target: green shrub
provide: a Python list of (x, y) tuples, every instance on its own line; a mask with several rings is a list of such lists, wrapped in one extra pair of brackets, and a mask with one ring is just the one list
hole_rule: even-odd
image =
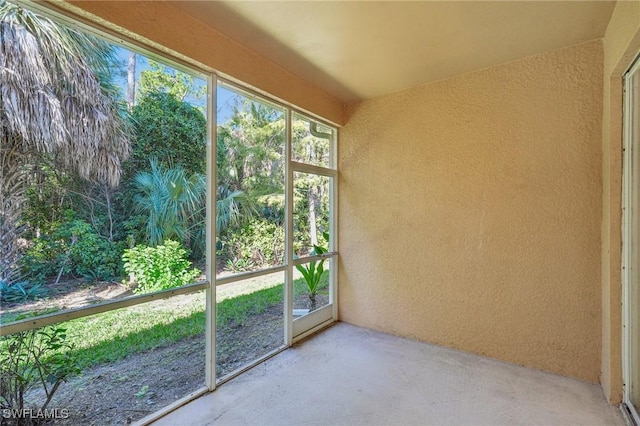
[(230, 233), (227, 238), (223, 240), (218, 254), (224, 259), (227, 269), (237, 272), (258, 267), (265, 267), (282, 264), (284, 259), (284, 226), (262, 219), (253, 219), (240, 229)]
[(34, 300), (44, 296), (47, 294), (46, 289), (42, 288), (41, 284), (36, 284), (25, 281), (13, 283), (12, 285), (8, 285), (5, 281), (0, 280), (0, 301), (8, 303), (23, 303), (29, 300)]
[(122, 257), (126, 272), (134, 275), (137, 284), (134, 293), (143, 293), (157, 291), (177, 287), (191, 283), (200, 275), (200, 270), (191, 267), (191, 263), (187, 258), (187, 252), (177, 241), (167, 240), (161, 245), (152, 248), (141, 244), (125, 251)]
[[(56, 276), (62, 266), (65, 257), (66, 247), (64, 241), (54, 240), (49, 235), (45, 235), (40, 238), (33, 239), (31, 246), (20, 260), (19, 264), (24, 275), (34, 282), (40, 283), (44, 283), (48, 277)], [(70, 264), (65, 264), (63, 273), (70, 273)]]
[(59, 224), (52, 232), (34, 240), (21, 261), (21, 267), (26, 276), (35, 282), (42, 283), (48, 278), (57, 276), (60, 270), (63, 269), (63, 275), (74, 274), (90, 280), (106, 280), (121, 276), (121, 246), (110, 242), (96, 233), (90, 224), (82, 220), (76, 219)]
[(66, 381), (71, 376), (80, 372), (76, 360), (72, 354), (73, 346), (67, 342), (66, 329), (55, 325), (21, 332), (0, 338), (0, 403), (0, 408), (5, 409), (23, 410), (27, 408), (25, 398), (29, 391), (38, 387), (42, 387), (46, 399), (40, 406), (34, 408), (43, 410), (47, 407), (61, 383)]

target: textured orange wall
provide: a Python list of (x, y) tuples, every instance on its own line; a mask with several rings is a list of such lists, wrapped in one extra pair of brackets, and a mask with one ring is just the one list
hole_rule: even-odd
[(595, 382), (600, 375), (601, 323), (600, 251), (602, 194), (601, 169), (602, 67), (602, 42), (596, 41), (528, 58), (367, 101), (353, 108), (351, 119), (341, 132), (339, 163), (340, 177), (340, 318), (348, 322)]
[(603, 138), (603, 211), (602, 244), (602, 369), (600, 378), (604, 392), (611, 403), (617, 404), (622, 400), (621, 301), (622, 294), (621, 289), (621, 241), (622, 135), (622, 86), (622, 77), (640, 50), (640, 1), (623, 1), (617, 3), (603, 41), (604, 57)]
[[(117, 26), (119, 31), (123, 29), (143, 38), (194, 60), (216, 71), (253, 86), (280, 99), (337, 124), (343, 124), (343, 106), (341, 102), (316, 87), (260, 56), (182, 11), (173, 2), (159, 1), (77, 1), (73, 0), (68, 3)], [(63, 7), (64, 3), (57, 6)]]

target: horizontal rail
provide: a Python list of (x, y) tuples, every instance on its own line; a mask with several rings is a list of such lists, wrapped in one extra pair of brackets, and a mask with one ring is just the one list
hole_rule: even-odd
[(319, 166), (297, 162), (295, 161), (291, 161), (290, 166), (293, 172), (312, 174), (328, 177), (337, 177), (337, 170), (328, 168), (323, 166)]
[(293, 265), (296, 266), (302, 264), (325, 259), (329, 259), (337, 256), (337, 252), (331, 252), (329, 253), (325, 253), (311, 256), (301, 257), (293, 259)]
[(219, 286), (231, 283), (248, 279), (279, 272), (284, 272), (288, 266), (284, 265), (275, 267), (242, 273), (232, 275), (220, 278), (216, 278), (215, 283), (216, 287)]
[[(287, 266), (285, 265), (253, 271), (217, 278), (215, 282), (216, 287), (240, 281), (248, 279), (285, 271), (286, 271)], [(331, 252), (329, 253), (325, 253), (318, 255), (308, 256), (295, 259), (293, 261), (294, 266), (324, 259), (328, 259), (336, 256), (338, 252)]]
[(210, 284), (207, 280), (202, 282), (196, 283), (172, 289), (165, 290), (149, 294), (144, 294), (106, 302), (85, 307), (81, 307), (30, 318), (14, 322), (4, 325), (0, 325), (0, 336), (8, 335), (70, 320), (84, 317), (122, 308), (129, 307), (157, 300), (162, 300), (174, 296), (194, 293), (209, 288)]

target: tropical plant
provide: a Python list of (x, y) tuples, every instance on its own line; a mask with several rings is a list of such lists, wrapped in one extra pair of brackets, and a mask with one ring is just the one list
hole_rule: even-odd
[(36, 284), (28, 281), (14, 283), (10, 286), (3, 281), (0, 281), (0, 301), (8, 303), (22, 303), (27, 301), (36, 299), (45, 295), (47, 292), (40, 284)]
[(0, 174), (0, 278), (10, 285), (21, 280), (17, 262), (21, 255), (18, 244), (25, 228), (21, 221), (27, 189), (35, 183), (33, 176), (45, 163), (56, 169), (70, 171), (91, 182), (102, 182), (114, 186), (119, 182), (121, 162), (129, 155), (130, 147), (127, 126), (117, 102), (117, 93), (109, 83), (110, 66), (113, 62), (113, 50), (107, 43), (78, 31), (59, 25), (53, 21), (12, 3), (0, 0), (0, 50), (2, 57), (0, 68)]
[(134, 277), (137, 284), (134, 293), (143, 293), (162, 290), (177, 287), (191, 283), (200, 275), (200, 271), (191, 267), (191, 262), (187, 260), (187, 252), (177, 241), (167, 240), (162, 244), (155, 247), (140, 245), (124, 251), (123, 257), (125, 271)]
[[(45, 401), (35, 410), (45, 410), (50, 403), (59, 386), (71, 376), (80, 372), (75, 359), (71, 354), (74, 347), (67, 342), (66, 329), (56, 326), (48, 326), (41, 329), (33, 329), (0, 338), (0, 408), (20, 413), (27, 408), (28, 403), (25, 398), (29, 391), (37, 387), (41, 387), (45, 395)], [(17, 420), (18, 424), (27, 424), (30, 419), (21, 418)]]
[[(306, 264), (302, 264), (296, 265), (296, 269), (303, 275), (304, 282), (306, 283), (308, 292), (307, 293), (309, 300), (309, 311), (311, 312), (317, 308), (317, 302), (316, 298), (319, 288), (320, 281), (325, 271), (324, 268), (324, 263), (327, 259), (320, 259), (322, 260), (309, 262)], [(314, 248), (310, 254), (312, 256), (326, 254), (329, 249), (318, 245), (314, 245)], [(329, 239), (329, 235), (326, 232), (322, 234), (328, 244)]]
[(243, 222), (252, 218), (256, 212), (254, 200), (249, 197), (246, 193), (240, 190), (231, 191), (223, 187), (218, 187), (218, 191), (216, 205), (216, 229), (218, 233), (230, 227), (239, 228)]
[(206, 181), (203, 174), (195, 174), (189, 175), (181, 165), (169, 168), (163, 166), (155, 159), (150, 159), (151, 171), (138, 173), (134, 180), (138, 193), (136, 201), (138, 211), (144, 214), (147, 219), (146, 228), (146, 238), (149, 244), (154, 246), (159, 244), (166, 239), (177, 238), (188, 247), (192, 240), (192, 232), (195, 227), (202, 226), (204, 218)]

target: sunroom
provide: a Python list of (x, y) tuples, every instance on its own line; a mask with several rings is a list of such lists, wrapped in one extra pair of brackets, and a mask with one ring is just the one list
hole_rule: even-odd
[[(148, 424), (436, 424), (574, 423), (621, 424), (640, 421), (640, 307), (637, 155), (640, 138), (640, 1), (597, 2), (397, 2), (19, 1), (10, 3), (39, 17), (3, 22), (2, 214), (3, 250), (1, 331), (5, 353), (17, 343), (53, 350), (42, 364), (68, 366), (68, 373), (22, 392), (43, 411), (20, 411), (2, 392), (3, 415), (9, 422), (50, 416), (65, 424)], [(128, 122), (118, 134), (132, 143), (121, 150), (118, 184), (101, 184), (99, 171), (82, 174), (81, 160), (69, 160), (54, 150), (36, 148), (21, 164), (8, 154), (16, 140), (25, 141), (10, 97), (44, 92), (26, 77), (28, 90), (12, 82), (10, 36), (30, 33), (42, 37), (50, 22), (104, 43), (114, 55), (113, 90), (122, 92), (118, 111)], [(165, 286), (149, 266), (166, 252), (187, 266)], [(19, 203), (7, 193), (13, 164), (25, 165), (16, 176), (27, 187)], [(59, 90), (68, 98), (84, 99), (71, 83)], [(26, 361), (7, 355), (24, 378)], [(50, 119), (28, 109), (21, 121)], [(112, 259), (116, 278), (101, 279)], [(64, 363), (68, 354), (80, 360), (79, 367)], [(85, 119), (68, 117), (68, 129)], [(44, 60), (43, 69), (59, 68)], [(20, 217), (9, 208), (20, 204)]]

